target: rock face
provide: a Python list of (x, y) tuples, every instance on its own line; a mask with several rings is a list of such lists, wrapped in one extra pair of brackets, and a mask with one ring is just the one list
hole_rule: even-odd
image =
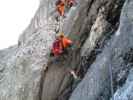
[[(70, 9), (66, 9), (66, 18), (60, 18), (60, 21), (58, 21), (54, 18), (58, 15), (55, 10), (55, 4), (56, 0), (40, 0), (40, 6), (31, 22), (31, 23), (20, 37), (18, 44), (9, 48), (5, 50), (0, 51), (0, 100), (108, 100), (111, 98), (110, 75), (110, 66), (113, 71), (113, 87), (116, 92), (114, 95), (115, 100), (132, 100), (132, 73), (131, 69), (133, 61), (133, 33), (132, 13), (133, 7), (133, 0), (127, 0), (123, 8), (124, 0), (77, 0), (77, 4)], [(57, 59), (49, 57), (50, 50), (56, 34), (58, 30), (65, 33), (65, 35), (72, 39), (74, 43), (73, 48), (69, 50), (68, 55), (62, 56)], [(81, 82), (77, 82), (70, 73), (72, 69), (76, 71), (79, 77)], [(122, 6), (123, 7), (122, 14), (121, 12)], [(120, 18), (120, 24), (118, 23)], [(128, 80), (125, 82), (126, 78)], [(119, 87), (124, 86), (121, 88)]]
[[(108, 94), (111, 87), (110, 88), (109, 71), (109, 67), (112, 67), (113, 73), (114, 84), (117, 89), (117, 85), (114, 83), (119, 83), (125, 76), (128, 71), (130, 70), (132, 61), (129, 59), (131, 59), (133, 44), (132, 42), (133, 38), (133, 27), (131, 16), (133, 16), (132, 9), (133, 11), (133, 0), (127, 0), (122, 12), (120, 20), (120, 25), (118, 30), (112, 38), (105, 47), (102, 52), (96, 59), (96, 60), (91, 66), (88, 70), (88, 71), (83, 80), (77, 87), (73, 93), (70, 99), (71, 100), (109, 100), (109, 94)], [(116, 91), (115, 100), (132, 100), (132, 85), (131, 81), (133, 80), (130, 80), (131, 75), (130, 73), (129, 78), (123, 88), (117, 92)], [(119, 76), (121, 77), (119, 81)], [(121, 73), (125, 73), (125, 74), (121, 74)]]

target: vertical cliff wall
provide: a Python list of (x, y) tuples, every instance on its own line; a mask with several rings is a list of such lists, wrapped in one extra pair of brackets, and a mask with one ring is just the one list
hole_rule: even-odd
[[(1, 51), (0, 52), (0, 100), (69, 100), (108, 100), (111, 98), (110, 87), (110, 82), (109, 67), (112, 66), (113, 70), (113, 74), (114, 90), (117, 90), (121, 83), (123, 85), (127, 77), (129, 71), (131, 67), (129, 63), (133, 61), (131, 59), (129, 62), (128, 58), (132, 58), (129, 53), (132, 52), (132, 0), (127, 0), (121, 15), (121, 10), (125, 1), (126, 0), (77, 0), (77, 4), (70, 9), (66, 9), (66, 18), (62, 19), (61, 22), (56, 21), (55, 17), (57, 14), (55, 10), (55, 4), (56, 0), (40, 0), (40, 6), (37, 11), (30, 24), (24, 32), (20, 37), (17, 45), (5, 50)], [(65, 35), (72, 39), (74, 43), (74, 47), (69, 51), (68, 55), (64, 58), (61, 56), (56, 63), (54, 58), (49, 57), (50, 50), (53, 42), (55, 39), (55, 34), (61, 24), (61, 30), (58, 31), (64, 31)], [(75, 70), (80, 80), (74, 80), (73, 76), (69, 73), (71, 69)], [(116, 99), (119, 91), (115, 93)], [(120, 20), (120, 26), (119, 23), (119, 18)]]

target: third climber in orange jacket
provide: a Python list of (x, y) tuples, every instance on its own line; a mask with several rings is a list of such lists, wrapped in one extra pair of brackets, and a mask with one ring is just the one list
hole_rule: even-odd
[(63, 0), (58, 0), (56, 3), (56, 8), (60, 15), (60, 16), (64, 16), (65, 12), (65, 1)]

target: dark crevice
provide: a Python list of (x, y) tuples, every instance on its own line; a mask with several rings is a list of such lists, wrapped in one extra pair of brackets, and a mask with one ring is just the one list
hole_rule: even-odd
[(112, 26), (115, 26), (116, 24), (116, 22), (118, 22), (120, 18), (120, 14), (122, 13), (120, 13), (122, 9), (123, 5), (125, 1), (123, 0), (116, 0), (114, 5), (113, 6), (109, 8), (109, 12), (107, 12), (107, 18), (108, 22), (112, 24)]

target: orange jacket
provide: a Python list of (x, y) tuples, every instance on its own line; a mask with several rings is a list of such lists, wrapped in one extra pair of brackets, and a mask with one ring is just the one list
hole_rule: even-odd
[(62, 40), (63, 48), (65, 48), (69, 47), (72, 43), (72, 41), (66, 37), (63, 37)]
[(65, 4), (66, 3), (62, 1), (57, 5), (57, 9), (61, 16), (64, 16)]

